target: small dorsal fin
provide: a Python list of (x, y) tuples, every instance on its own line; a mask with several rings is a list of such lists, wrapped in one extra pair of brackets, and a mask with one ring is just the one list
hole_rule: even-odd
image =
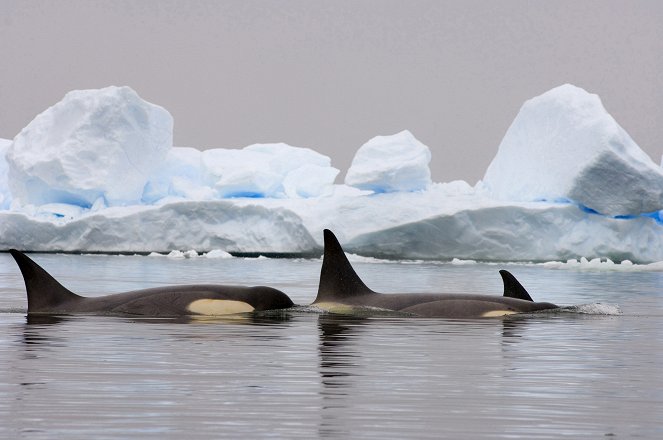
[(353, 296), (376, 293), (365, 285), (356, 273), (347, 258), (340, 244), (334, 234), (330, 230), (324, 229), (324, 251), (323, 262), (320, 277), (318, 294), (314, 303), (325, 302), (332, 302)]
[(500, 274), (502, 277), (504, 285), (504, 292), (503, 296), (513, 298), (525, 300), (529, 301), (533, 301), (533, 300), (526, 290), (514, 276), (509, 272), (505, 270), (499, 270)]
[(10, 252), (17, 263), (23, 276), (26, 288), (28, 301), (28, 313), (47, 313), (53, 311), (57, 311), (57, 306), (63, 303), (74, 300), (80, 299), (81, 297), (68, 290), (37, 264), (23, 253), (11, 248)]

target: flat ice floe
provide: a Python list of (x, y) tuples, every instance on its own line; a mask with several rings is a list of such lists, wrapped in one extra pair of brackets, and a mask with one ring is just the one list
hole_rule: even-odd
[(186, 201), (170, 203), (162, 206), (145, 206), (130, 208), (109, 208), (100, 213), (91, 213), (72, 220), (56, 221), (35, 218), (19, 212), (0, 212), (0, 248), (15, 248), (36, 251), (168, 253), (173, 250), (194, 249), (198, 252), (207, 252), (218, 250), (240, 253), (306, 253), (316, 248), (316, 243), (302, 224), (298, 216), (287, 210), (251, 206), (241, 207), (227, 201), (195, 202)]

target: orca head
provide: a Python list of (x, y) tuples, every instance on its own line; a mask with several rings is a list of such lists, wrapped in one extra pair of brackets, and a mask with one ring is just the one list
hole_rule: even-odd
[(260, 311), (281, 309), (285, 309), (293, 307), (294, 303), (288, 295), (277, 289), (265, 286), (256, 286), (249, 288), (252, 294), (249, 303), (253, 306), (256, 311)]

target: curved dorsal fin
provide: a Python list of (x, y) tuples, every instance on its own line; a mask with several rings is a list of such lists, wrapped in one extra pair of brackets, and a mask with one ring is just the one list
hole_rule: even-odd
[(323, 262), (320, 277), (318, 293), (314, 303), (325, 302), (333, 302), (345, 298), (361, 295), (375, 293), (364, 284), (352, 267), (335, 235), (330, 230), (324, 229), (324, 251)]
[(41, 267), (23, 253), (11, 248), (10, 252), (17, 263), (23, 276), (26, 288), (28, 301), (28, 313), (47, 313), (53, 311), (57, 311), (57, 306), (63, 303), (82, 298), (64, 287)]
[(526, 290), (514, 276), (509, 272), (505, 270), (500, 270), (499, 272), (502, 277), (504, 285), (504, 292), (503, 296), (506, 297), (515, 298), (529, 301), (533, 301), (533, 300)]

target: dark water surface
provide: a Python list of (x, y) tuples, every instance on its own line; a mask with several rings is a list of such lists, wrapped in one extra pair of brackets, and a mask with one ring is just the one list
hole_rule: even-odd
[[(507, 268), (519, 278), (536, 300), (579, 306), (581, 311), (534, 315), (509, 319), (453, 320), (392, 317), (346, 317), (320, 313), (304, 308), (271, 317), (185, 320), (141, 319), (85, 316), (27, 319), (24, 287), (17, 267), (8, 254), (0, 254), (0, 438), (38, 439), (219, 438), (295, 438), (368, 439), (443, 438), (456, 439), (663, 438), (663, 272), (553, 270), (533, 265), (353, 263), (365, 282), (379, 292), (432, 291), (501, 294), (499, 268)], [(74, 292), (90, 296), (168, 284), (189, 283), (267, 284), (287, 292), (298, 304), (309, 304), (315, 296), (321, 261), (265, 259), (174, 259), (154, 257), (50, 255), (36, 254), (33, 258)]]

